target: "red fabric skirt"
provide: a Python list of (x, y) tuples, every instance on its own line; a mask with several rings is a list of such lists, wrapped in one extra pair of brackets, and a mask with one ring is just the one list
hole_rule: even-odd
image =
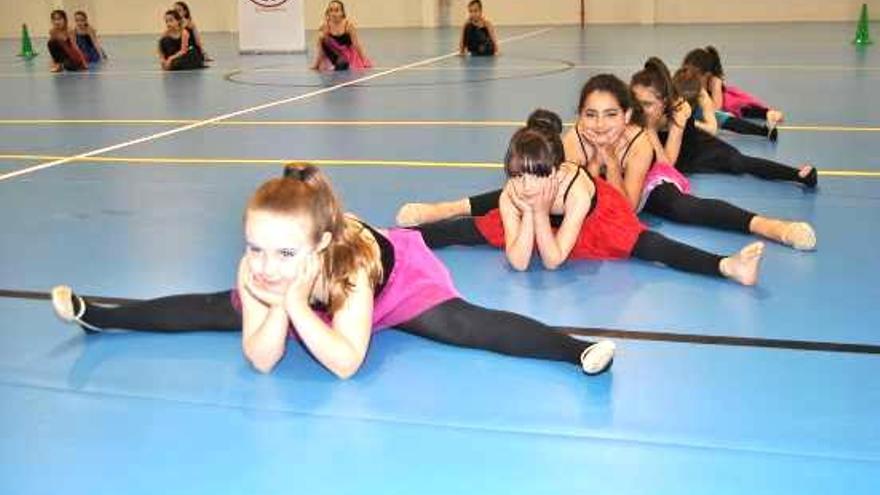
[[(579, 236), (570, 254), (568, 259), (616, 260), (629, 258), (639, 236), (646, 228), (639, 220), (622, 194), (602, 179), (593, 179), (596, 186), (596, 204), (592, 212), (587, 216), (582, 225)], [(477, 228), (490, 245), (501, 248), (505, 245), (504, 229), (499, 209), (494, 209), (485, 215), (475, 218)]]

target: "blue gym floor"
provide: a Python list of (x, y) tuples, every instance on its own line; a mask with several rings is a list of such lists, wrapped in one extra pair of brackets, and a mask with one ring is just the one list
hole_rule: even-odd
[[(446, 59), (285, 104), (0, 181), (0, 205), (4, 212), (0, 260), (0, 493), (553, 493), (637, 494), (876, 493), (880, 490), (880, 327), (879, 290), (880, 200), (880, 48), (854, 49), (850, 24), (803, 24), (657, 27), (503, 28), (501, 38), (514, 37), (497, 60)], [(219, 333), (179, 334), (122, 333), (88, 336), (57, 321), (43, 296), (54, 284), (67, 283), (83, 294), (129, 299), (229, 288), (242, 247), (241, 210), (249, 193), (290, 159), (322, 162), (349, 209), (377, 225), (389, 225), (403, 202), (449, 199), (497, 187), (503, 179), (498, 164), (517, 122), (539, 105), (573, 120), (580, 86), (590, 75), (611, 70), (626, 80), (649, 55), (659, 55), (674, 67), (688, 49), (710, 43), (720, 47), (730, 80), (786, 110), (788, 119), (775, 146), (757, 138), (724, 136), (744, 151), (796, 164), (811, 161), (823, 171), (817, 193), (746, 177), (696, 176), (695, 191), (771, 215), (812, 221), (819, 235), (819, 250), (810, 254), (768, 244), (759, 285), (753, 289), (638, 262), (573, 263), (556, 272), (513, 273), (497, 250), (460, 248), (441, 251), (462, 293), (478, 304), (518, 311), (557, 325), (618, 330), (618, 354), (611, 372), (590, 380), (571, 366), (446, 347), (393, 331), (377, 335), (363, 369), (350, 381), (338, 381), (295, 345), (271, 376), (252, 372), (241, 355), (238, 335)], [(16, 59), (18, 40), (1, 41), (0, 176), (247, 108), (305, 94), (364, 76), (310, 73), (305, 55), (238, 56), (233, 35), (207, 35), (206, 44), (215, 66), (202, 72), (165, 74), (157, 69), (153, 37), (105, 37), (110, 62), (88, 74), (48, 74), (46, 51), (29, 64)], [(458, 29), (440, 30), (365, 30), (362, 37), (378, 66), (366, 75), (447, 53), (455, 48)], [(645, 221), (670, 236), (719, 252), (732, 252), (752, 239), (645, 217)]]

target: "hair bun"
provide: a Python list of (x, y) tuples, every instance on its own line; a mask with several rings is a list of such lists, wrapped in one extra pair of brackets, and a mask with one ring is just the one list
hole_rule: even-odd
[(549, 110), (543, 109), (537, 109), (528, 116), (526, 127), (528, 128), (551, 131), (556, 134), (561, 134), (563, 129), (562, 121), (558, 114)]
[(318, 168), (309, 163), (299, 162), (294, 162), (285, 165), (283, 173), (283, 177), (286, 178), (306, 182), (318, 173)]

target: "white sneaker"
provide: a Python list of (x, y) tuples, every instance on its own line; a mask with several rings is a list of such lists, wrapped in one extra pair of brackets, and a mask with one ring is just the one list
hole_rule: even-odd
[[(74, 294), (70, 286), (60, 285), (55, 287), (51, 291), (51, 295), (53, 307), (57, 316), (63, 321), (67, 323), (74, 323), (89, 331), (101, 331), (101, 329), (85, 323), (82, 318), (86, 310), (86, 304), (80, 296)], [(75, 312), (74, 303), (74, 297), (79, 304), (79, 310)]]
[(607, 370), (611, 365), (613, 361), (616, 345), (611, 340), (602, 340), (586, 348), (581, 355), (581, 362), (583, 371), (588, 375), (594, 375), (599, 374)]

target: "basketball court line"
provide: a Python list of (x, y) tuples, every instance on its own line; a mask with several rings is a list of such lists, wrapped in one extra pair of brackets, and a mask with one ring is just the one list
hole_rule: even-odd
[[(732, 65), (724, 64), (728, 70), (768, 70), (813, 72), (880, 72), (880, 67), (874, 66), (866, 66), (862, 67), (852, 66), (820, 64), (815, 65), (801, 64)], [(160, 76), (168, 72), (160, 70), (133, 70), (129, 71), (119, 70), (97, 70), (57, 74), (46, 72), (31, 73), (11, 72), (0, 72), (0, 78), (7, 79), (16, 79), (64, 77), (84, 77), (97, 75), (106, 76), (120, 76), (151, 75)], [(431, 72), (454, 72), (495, 71), (501, 70), (516, 71), (531, 71), (552, 68), (558, 66), (550, 64), (533, 64), (531, 65), (515, 65), (492, 67), (422, 67), (410, 69), (414, 71)], [(309, 69), (292, 67), (288, 69), (280, 68), (252, 68), (214, 65), (210, 68), (223, 71), (240, 70), (250, 72), (271, 73), (306, 74), (315, 73)], [(632, 64), (573, 64), (570, 68), (576, 70), (635, 71), (640, 69), (642, 65)], [(395, 67), (377, 66), (373, 70), (390, 70)], [(185, 72), (202, 72), (200, 71), (180, 71)]]
[[(224, 114), (183, 126), (105, 147), (96, 149), (73, 156), (54, 160), (36, 165), (12, 172), (0, 175), (0, 181), (6, 180), (43, 170), (84, 158), (92, 157), (131, 146), (152, 141), (209, 125), (235, 117), (299, 101), (328, 93), (357, 84), (397, 73), (412, 68), (427, 65), (453, 57), (458, 56), (458, 51), (453, 52), (404, 65), (303, 94), (254, 106)], [(516, 41), (536, 36), (549, 32), (553, 28), (543, 28), (501, 40), (498, 43)]]
[[(599, 337), (632, 340), (668, 342), (707, 345), (767, 348), (783, 350), (867, 354), (880, 354), (880, 345), (847, 343), (826, 341), (811, 341), (791, 339), (777, 339), (705, 334), (690, 334), (686, 333), (594, 328), (581, 328), (573, 327), (564, 329), (565, 332), (574, 335), (589, 337)], [(0, 298), (31, 300), (51, 300), (51, 294), (38, 291), (31, 291), (0, 289)], [(100, 304), (125, 304), (141, 301), (136, 299), (90, 296), (82, 296), (88, 300)]]
[[(310, 126), (357, 127), (491, 127), (514, 128), (524, 125), (524, 121), (505, 120), (346, 120), (225, 120), (214, 123), (219, 126), (251, 126), (255, 127)], [(199, 123), (199, 119), (0, 119), (0, 126), (93, 125), (122, 126), (154, 125), (182, 125)], [(871, 126), (817, 125), (781, 125), (777, 128), (785, 131), (808, 132), (852, 132), (856, 133), (873, 132), (880, 132), (880, 127)], [(566, 127), (574, 124), (567, 123)]]
[[(48, 160), (68, 162), (81, 162), (104, 163), (127, 165), (240, 165), (277, 165), (295, 161), (312, 163), (323, 166), (377, 166), (419, 168), (465, 168), (498, 169), (504, 166), (499, 162), (475, 162), (411, 160), (351, 159), (324, 159), (284, 158), (234, 158), (194, 157), (144, 157), (72, 156), (21, 154), (0, 154), (0, 160), (17, 161), (39, 161)], [(838, 177), (880, 178), (880, 171), (842, 170), (819, 170), (820, 176)]]

